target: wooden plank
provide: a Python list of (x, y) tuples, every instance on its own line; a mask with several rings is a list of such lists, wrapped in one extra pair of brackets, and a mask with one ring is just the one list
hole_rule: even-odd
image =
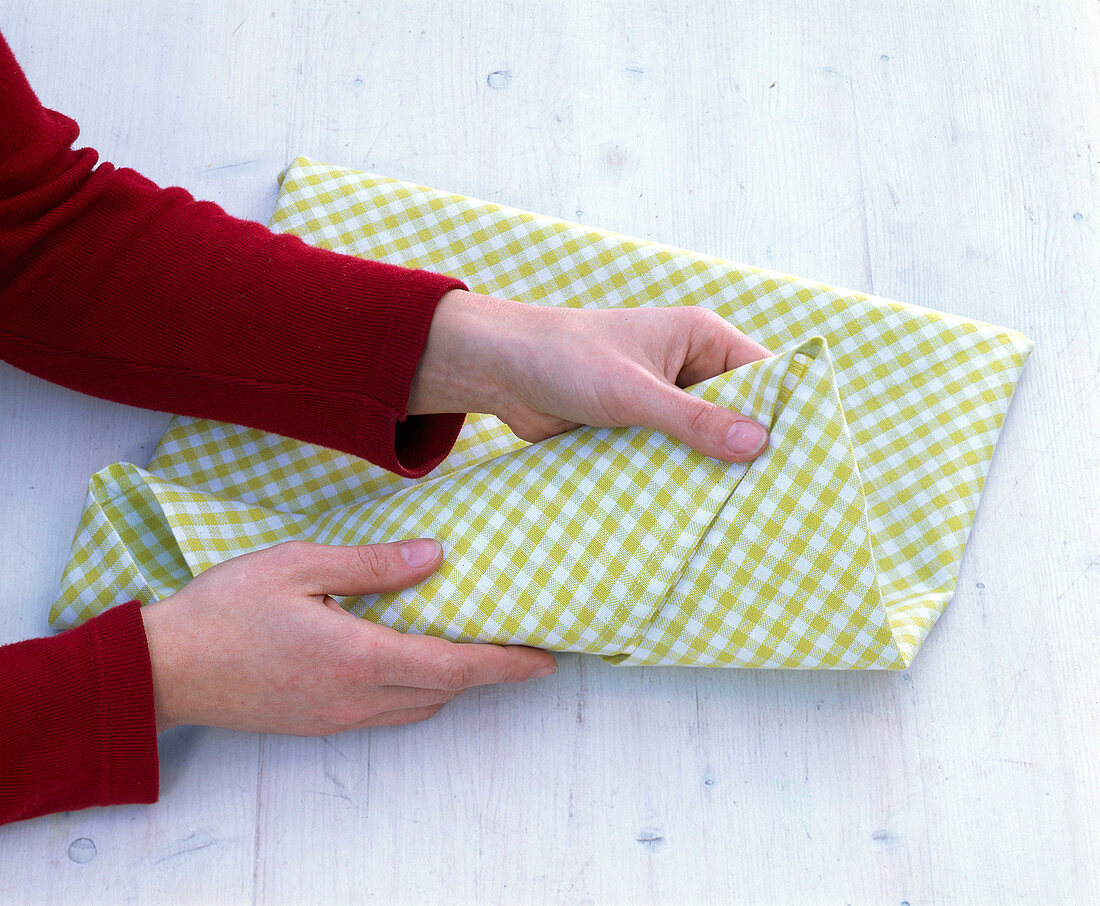
[(854, 55), (856, 114), (861, 139), (872, 267), (878, 292), (1014, 327), (1036, 340), (1037, 349), (1018, 390), (973, 531), (955, 599), (913, 670), (924, 825), (901, 830), (905, 841), (920, 837), (932, 856), (920, 895), (946, 902), (1094, 902), (1097, 888), (1097, 763), (1092, 738), (1098, 725), (1096, 649), (1098, 621), (1100, 529), (1097, 500), (1097, 272), (1097, 152), (1100, 129), (1096, 62), (1100, 25), (1095, 4), (1049, 4), (993, 9), (946, 4), (940, 16), (915, 17), (899, 8), (863, 12), (855, 27), (880, 31), (880, 43)]

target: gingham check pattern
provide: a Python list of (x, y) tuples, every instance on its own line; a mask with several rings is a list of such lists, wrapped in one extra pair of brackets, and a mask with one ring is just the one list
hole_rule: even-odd
[(352, 612), (404, 631), (600, 654), (614, 663), (811, 668), (901, 668), (907, 665), (949, 599), (997, 436), (1031, 342), (1009, 330), (727, 262), (299, 157), (284, 174), (272, 226), (334, 250), (457, 275), (475, 290), (543, 304), (581, 307), (693, 304), (711, 308), (780, 353), (692, 388), (703, 397), (754, 416), (772, 428), (772, 446), (752, 464), (735, 467), (708, 459), (652, 430), (584, 428), (529, 446), (493, 417), (471, 415), (448, 459), (425, 480), (402, 479), (345, 454), (236, 426), (177, 417), (145, 470), (122, 462), (95, 475), (51, 622), (59, 628), (81, 622), (122, 599), (160, 599), (218, 561), (293, 537), (328, 543), (358, 543), (416, 536), (438, 537), (448, 553), (440, 571), (415, 589), (342, 601)]

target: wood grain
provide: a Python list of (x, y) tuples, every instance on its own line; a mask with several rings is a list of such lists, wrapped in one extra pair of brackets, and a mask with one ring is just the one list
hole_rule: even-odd
[[(1014, 327), (1038, 342), (1006, 423), (952, 603), (911, 670), (901, 675), (620, 669), (568, 654), (553, 679), (465, 694), (426, 724), (308, 740), (189, 728), (162, 736), (163, 794), (158, 805), (69, 813), (0, 828), (0, 901), (111, 903), (906, 903), (1099, 902), (1098, 638), (1100, 634), (1100, 299), (1100, 77), (1100, 10), (1087, 0), (1022, 4), (827, 2), (704, 3), (318, 2), (2, 2), (3, 31), (45, 102), (74, 116), (102, 155), (261, 221), (269, 215), (278, 171), (298, 153)], [(0, 642), (42, 633), (90, 473), (116, 459), (144, 459), (167, 419), (65, 392), (0, 365)]]

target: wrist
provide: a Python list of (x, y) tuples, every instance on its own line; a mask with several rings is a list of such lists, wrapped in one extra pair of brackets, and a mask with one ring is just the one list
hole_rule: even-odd
[(175, 650), (169, 639), (164, 622), (166, 604), (162, 601), (142, 607), (140, 611), (146, 635), (152, 672), (156, 725), (158, 733), (186, 722), (181, 716), (176, 700), (179, 685), (175, 678)]
[(522, 303), (455, 289), (445, 294), (437, 305), (424, 349), (414, 374), (407, 410), (411, 416), (451, 412), (478, 412), (499, 414), (508, 383), (508, 375), (513, 356), (523, 355), (523, 333), (520, 326), (529, 306)]

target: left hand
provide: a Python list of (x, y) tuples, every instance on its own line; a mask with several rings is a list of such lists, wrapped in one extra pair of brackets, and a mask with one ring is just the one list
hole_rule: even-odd
[(355, 595), (404, 589), (423, 581), (436, 571), (444, 557), (440, 545), (429, 538), (411, 541), (343, 547), (292, 541), (239, 556), (207, 570), (170, 597), (141, 608), (149, 648), (158, 731), (182, 724), (201, 724), (241, 730), (316, 736), (354, 728), (407, 723), (431, 717), (445, 703), (471, 686), (526, 680), (550, 674), (557, 664), (550, 654), (526, 646), (462, 643), (394, 630), (350, 615), (330, 595)]
[(767, 356), (771, 353), (713, 312), (697, 307), (643, 308), (598, 310), (543, 307), (455, 290), (445, 295), (438, 305), (410, 394), (408, 410), (411, 415), (445, 412), (484, 412), (496, 415), (524, 440), (538, 441), (583, 424), (611, 427), (641, 425), (666, 432), (706, 455), (729, 462), (745, 462), (758, 456), (767, 446), (767, 431), (750, 418), (700, 400), (682, 388)]

